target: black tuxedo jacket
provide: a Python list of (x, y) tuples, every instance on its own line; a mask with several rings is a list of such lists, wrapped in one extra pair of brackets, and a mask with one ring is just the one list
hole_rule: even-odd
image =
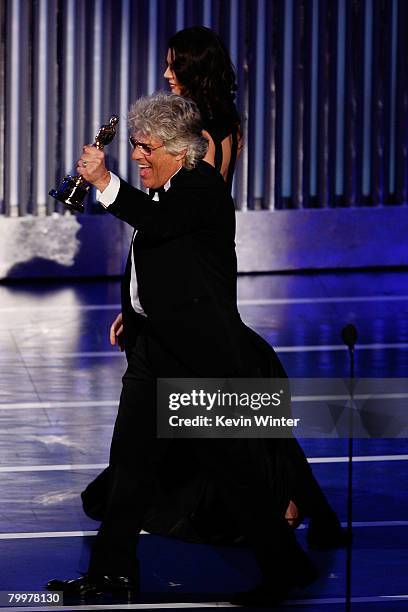
[[(235, 213), (233, 203), (221, 175), (207, 163), (201, 162), (193, 171), (180, 170), (171, 181), (171, 186), (158, 202), (153, 202), (150, 196), (122, 181), (117, 199), (107, 210), (138, 230), (133, 245), (140, 300), (148, 319), (135, 313), (130, 303), (130, 254), (123, 280), (122, 302), (126, 348), (129, 356), (141, 327), (145, 328), (184, 365), (187, 377), (287, 377), (273, 350), (264, 340), (242, 323), (236, 305)], [(223, 518), (214, 483), (193, 464), (186, 463), (182, 445), (174, 445), (173, 454), (167, 461), (168, 477), (165, 482), (175, 481), (172, 492), (166, 491), (163, 503), (158, 496), (156, 506), (149, 509), (143, 527), (149, 531), (195, 541), (197, 531), (205, 541), (234, 541), (238, 535), (227, 515)], [(270, 486), (284, 513), (290, 499), (300, 500), (300, 508), (313, 507), (314, 500), (324, 499), (296, 439), (285, 440), (251, 441), (257, 444), (268, 468)], [(106, 501), (110, 467), (106, 468), (87, 488), (82, 495), (85, 513), (99, 521), (103, 516)], [(166, 377), (165, 371), (158, 376)]]
[[(126, 352), (130, 352), (142, 324), (147, 325), (150, 333), (186, 367), (186, 376), (210, 377), (264, 375), (284, 376), (279, 362), (270, 346), (242, 323), (236, 306), (236, 287), (237, 269), (235, 249), (235, 213), (233, 201), (220, 174), (209, 164), (201, 161), (194, 170), (181, 169), (171, 180), (171, 186), (160, 198), (160, 202), (153, 201), (150, 196), (122, 181), (117, 198), (107, 211), (138, 229), (133, 245), (140, 301), (148, 320), (134, 312), (130, 300), (130, 252), (122, 284), (122, 303)], [(254, 351), (259, 358), (254, 361)]]

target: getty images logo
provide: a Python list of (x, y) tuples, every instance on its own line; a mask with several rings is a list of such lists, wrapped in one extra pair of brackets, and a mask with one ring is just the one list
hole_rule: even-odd
[(223, 392), (219, 389), (215, 392), (207, 392), (202, 389), (198, 390), (194, 389), (189, 392), (177, 393), (173, 393), (169, 394), (169, 409), (175, 411), (183, 407), (199, 407), (209, 411), (216, 407), (243, 408), (249, 408), (256, 411), (264, 407), (275, 407), (280, 406), (283, 390), (271, 394), (266, 392), (254, 393)]

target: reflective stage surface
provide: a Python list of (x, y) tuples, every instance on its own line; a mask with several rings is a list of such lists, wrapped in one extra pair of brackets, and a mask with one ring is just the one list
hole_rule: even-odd
[[(98, 525), (84, 516), (78, 493), (106, 464), (125, 362), (123, 355), (108, 344), (108, 328), (119, 310), (119, 282), (98, 282), (0, 286), (0, 476), (0, 590), (42, 590), (45, 582), (52, 577), (73, 577), (87, 566), (88, 545)], [(341, 328), (350, 321), (358, 327), (359, 339), (356, 354), (356, 374), (361, 377), (406, 377), (408, 372), (408, 272), (371, 272), (241, 276), (238, 285), (241, 317), (276, 348), (290, 377), (348, 377), (348, 355), (340, 338)], [(355, 440), (354, 474), (353, 609), (397, 611), (408, 606), (406, 577), (408, 569), (408, 499), (406, 488), (407, 445), (405, 440)], [(143, 534), (139, 553), (142, 569), (142, 592), (155, 609), (189, 607), (227, 607), (228, 594), (252, 586), (258, 577), (251, 555), (245, 549), (211, 548)], [(294, 591), (292, 601), (283, 609), (344, 610), (345, 576), (345, 551), (311, 554), (322, 572), (319, 580), (305, 591)], [(302, 444), (325, 491), (344, 523), (346, 519), (347, 440), (305, 440)], [(107, 610), (112, 601), (82, 608)], [(306, 531), (302, 525), (298, 532), (300, 541), (304, 543)], [(141, 608), (141, 604), (130, 604), (131, 609)]]

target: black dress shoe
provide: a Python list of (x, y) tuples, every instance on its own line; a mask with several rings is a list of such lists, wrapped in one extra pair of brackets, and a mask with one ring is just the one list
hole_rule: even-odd
[(307, 535), (307, 541), (309, 548), (319, 550), (326, 550), (342, 548), (346, 547), (348, 539), (347, 531), (343, 529), (336, 515), (334, 514), (327, 517), (312, 517), (309, 523)]
[(95, 576), (85, 575), (79, 578), (68, 580), (62, 580), (54, 579), (49, 581), (46, 585), (47, 589), (53, 591), (62, 591), (65, 595), (70, 596), (88, 597), (99, 595), (106, 593), (116, 594), (125, 593), (137, 593), (139, 589), (137, 581), (125, 576)]

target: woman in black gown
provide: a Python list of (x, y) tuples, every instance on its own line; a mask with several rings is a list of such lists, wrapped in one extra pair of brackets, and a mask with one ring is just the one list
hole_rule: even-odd
[[(202, 117), (206, 135), (209, 141), (209, 151), (205, 159), (214, 165), (221, 173), (231, 190), (234, 171), (242, 146), (240, 118), (234, 101), (237, 88), (234, 68), (228, 53), (220, 37), (210, 29), (202, 26), (196, 26), (181, 30), (169, 39), (166, 60), (167, 65), (164, 76), (168, 81), (173, 93), (189, 97), (196, 102)], [(286, 441), (270, 440), (271, 456), (275, 457), (275, 466), (285, 470), (286, 476), (279, 485), (287, 520), (293, 526), (297, 526), (302, 514), (312, 517), (309, 539), (311, 545), (336, 545), (342, 542), (343, 536), (336, 516), (330, 507), (313, 475), (302, 450), (295, 439)], [(279, 459), (275, 456), (279, 447)], [(281, 365), (282, 376), (286, 376)]]
[(167, 66), (164, 76), (168, 81), (172, 92), (192, 99), (199, 108), (205, 130), (205, 134), (209, 141), (209, 150), (205, 160), (211, 163), (221, 172), (230, 189), (237, 159), (242, 146), (240, 119), (234, 100), (237, 88), (234, 69), (228, 53), (220, 37), (210, 29), (202, 26), (196, 26), (179, 31), (169, 39), (166, 60)]

